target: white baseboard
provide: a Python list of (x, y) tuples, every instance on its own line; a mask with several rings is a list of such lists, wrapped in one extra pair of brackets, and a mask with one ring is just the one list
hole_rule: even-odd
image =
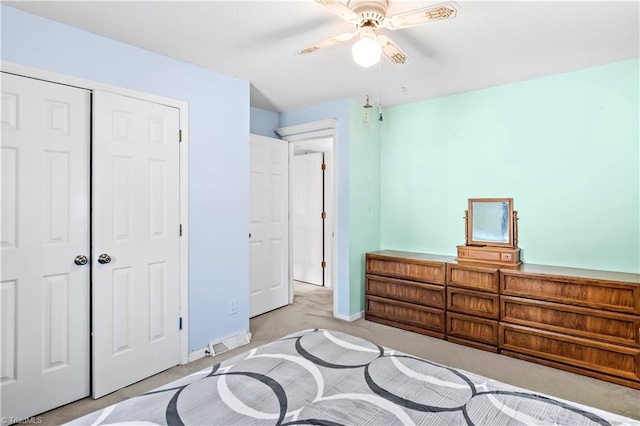
[(204, 347), (204, 348), (190, 352), (188, 355), (188, 362), (192, 362), (196, 360), (204, 357), (207, 356), (208, 347)]
[[(188, 356), (188, 363), (207, 356), (214, 356), (216, 355), (249, 343), (251, 339), (251, 333), (247, 331), (226, 338), (216, 342), (212, 342), (206, 347), (190, 352)], [(217, 354), (214, 348), (218, 350)]]
[(364, 311), (360, 311), (355, 314), (348, 316), (340, 314), (334, 313), (334, 317), (345, 321), (352, 322), (359, 319), (364, 317)]

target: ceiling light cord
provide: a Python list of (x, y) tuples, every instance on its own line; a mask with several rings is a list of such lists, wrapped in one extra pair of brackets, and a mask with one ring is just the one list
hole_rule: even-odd
[(382, 122), (383, 121), (382, 108), (382, 85), (381, 78), (382, 80), (381, 69), (381, 60), (378, 64), (379, 72), (379, 114), (378, 121)]

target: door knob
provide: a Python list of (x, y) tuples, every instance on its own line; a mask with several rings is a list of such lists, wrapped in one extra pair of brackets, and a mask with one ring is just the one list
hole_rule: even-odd
[(88, 259), (86, 256), (82, 255), (78, 255), (74, 260), (74, 262), (75, 264), (80, 266), (85, 265), (88, 263)]
[(111, 258), (108, 254), (104, 253), (102, 254), (100, 254), (98, 258), (98, 262), (101, 264), (107, 264), (111, 262)]

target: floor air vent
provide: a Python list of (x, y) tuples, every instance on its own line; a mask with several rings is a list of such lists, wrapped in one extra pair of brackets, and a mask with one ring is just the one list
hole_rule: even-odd
[(215, 356), (219, 354), (223, 353), (235, 348), (249, 343), (251, 339), (251, 333), (248, 332), (235, 335), (218, 342), (212, 342), (208, 344), (208, 351), (210, 356)]

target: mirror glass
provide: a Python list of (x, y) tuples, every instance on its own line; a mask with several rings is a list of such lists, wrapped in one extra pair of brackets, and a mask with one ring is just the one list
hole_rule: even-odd
[(513, 237), (512, 222), (513, 218), (512, 203), (512, 199), (469, 199), (469, 244), (473, 245), (506, 246), (513, 247)]

